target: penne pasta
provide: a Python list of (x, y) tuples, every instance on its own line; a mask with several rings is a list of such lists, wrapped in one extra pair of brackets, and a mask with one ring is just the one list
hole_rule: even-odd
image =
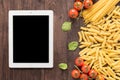
[[(114, 7), (118, 0), (106, 0), (108, 1), (107, 5), (103, 4), (99, 4), (103, 6), (103, 9), (102, 7), (98, 9), (97, 8), (93, 9), (96, 11), (88, 13), (87, 15), (87, 11), (86, 9), (83, 13), (83, 17), (87, 20), (85, 20), (86, 22), (95, 21), (94, 23), (90, 23), (85, 27), (81, 27), (81, 30), (78, 35), (79, 35), (80, 46), (79, 47), (83, 49), (79, 52), (79, 53), (81, 57), (82, 58), (86, 61), (84, 62), (90, 66), (90, 67), (98, 72), (98, 74), (103, 74), (105, 79), (108, 80), (120, 80), (120, 7), (118, 6)], [(108, 15), (106, 17), (102, 17), (103, 16), (102, 12), (105, 12)], [(100, 2), (105, 2), (105, 0), (99, 0)], [(107, 8), (108, 4), (110, 8), (107, 9)], [(88, 10), (93, 10), (92, 8)], [(97, 13), (97, 10), (101, 10), (99, 11)], [(106, 12), (110, 11), (111, 12), (107, 13)], [(101, 14), (100, 16), (97, 15)], [(95, 13), (95, 15), (92, 14)], [(101, 16), (102, 18), (101, 20)], [(106, 8), (106, 11), (105, 10)]]

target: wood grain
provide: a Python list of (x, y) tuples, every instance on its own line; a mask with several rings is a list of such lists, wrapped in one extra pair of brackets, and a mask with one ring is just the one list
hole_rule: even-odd
[[(78, 55), (79, 49), (78, 49), (74, 51), (68, 51), (67, 46), (67, 44), (71, 41), (78, 41), (78, 37), (77, 33), (79, 30), (80, 25), (83, 25), (83, 23), (82, 19), (78, 20), (73, 20), (68, 17), (68, 10), (73, 7), (73, 4), (74, 0), (0, 0), (0, 80), (73, 80), (71, 77), (71, 71), (74, 67), (74, 60)], [(54, 68), (50, 69), (9, 69), (8, 64), (8, 11), (11, 10), (45, 10), (53, 10), (54, 12)], [(72, 30), (68, 32), (64, 32), (61, 30), (61, 26), (64, 21), (71, 21), (72, 23)], [(58, 68), (58, 64), (62, 62), (65, 62), (69, 65), (68, 70), (64, 71), (63, 71)]]
[(61, 24), (65, 21), (67, 20), (67, 4), (66, 6), (67, 0), (46, 0), (45, 5), (45, 9), (49, 9), (54, 11), (54, 67), (51, 71), (50, 69), (46, 70), (45, 71), (45, 80), (49, 80), (47, 79), (54, 80), (65, 80), (67, 79), (68, 71), (64, 71), (66, 72), (60, 70), (58, 67), (58, 64), (62, 62), (67, 62), (67, 54), (68, 56), (67, 50), (67, 46), (66, 48), (67, 42), (66, 44), (67, 38), (67, 33), (63, 33), (61, 30)]

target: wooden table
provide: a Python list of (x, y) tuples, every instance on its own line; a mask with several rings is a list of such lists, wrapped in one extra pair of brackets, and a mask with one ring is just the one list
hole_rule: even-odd
[[(83, 21), (82, 19), (78, 20), (71, 20), (68, 16), (68, 10), (73, 7), (73, 4), (74, 0), (0, 0), (0, 80), (73, 80), (71, 77), (71, 71), (74, 67), (74, 60), (78, 55), (79, 49), (78, 49), (74, 51), (68, 51), (67, 46), (67, 44), (71, 41), (78, 41), (78, 37), (77, 32), (79, 31), (80, 25), (83, 25)], [(54, 68), (50, 69), (10, 69), (8, 66), (8, 11), (11, 10), (24, 10), (53, 10), (54, 12)], [(64, 21), (72, 21), (72, 30), (67, 32), (63, 32), (61, 29), (61, 26)], [(63, 71), (58, 68), (58, 64), (62, 62), (66, 62), (68, 65), (69, 66), (67, 70)]]

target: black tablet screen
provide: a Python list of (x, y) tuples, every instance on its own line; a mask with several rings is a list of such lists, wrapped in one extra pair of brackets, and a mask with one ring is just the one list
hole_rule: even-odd
[(48, 63), (49, 61), (49, 16), (36, 16), (32, 15), (28, 16), (24, 15), (26, 16), (13, 16), (13, 62), (16, 63)]

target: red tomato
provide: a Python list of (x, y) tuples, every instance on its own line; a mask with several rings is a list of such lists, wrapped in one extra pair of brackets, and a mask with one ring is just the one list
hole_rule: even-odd
[(88, 80), (88, 75), (86, 74), (81, 74), (80, 79), (81, 80)]
[(75, 79), (80, 77), (80, 73), (77, 69), (73, 69), (75, 70), (72, 70), (71, 74), (74, 79), (75, 77)]
[(77, 1), (81, 1), (79, 0), (74, 0)]
[(94, 79), (96, 78), (97, 74), (98, 73), (94, 70), (90, 70), (89, 72), (89, 76)]
[(104, 75), (98, 75), (96, 78), (96, 80), (105, 80), (103, 76)]
[(89, 8), (93, 5), (93, 1), (91, 0), (84, 0), (84, 2), (83, 3), (85, 8)]
[(79, 57), (75, 59), (75, 65), (79, 67), (83, 66), (84, 62), (82, 58)]
[(80, 11), (83, 7), (83, 6), (82, 2), (78, 1), (77, 1), (75, 2), (74, 3), (74, 8), (78, 11)]
[(75, 9), (70, 9), (70, 10), (68, 14), (70, 18), (77, 18), (78, 14), (78, 11)]
[(90, 67), (87, 65), (83, 65), (81, 68), (82, 72), (84, 73), (88, 73), (90, 71)]

